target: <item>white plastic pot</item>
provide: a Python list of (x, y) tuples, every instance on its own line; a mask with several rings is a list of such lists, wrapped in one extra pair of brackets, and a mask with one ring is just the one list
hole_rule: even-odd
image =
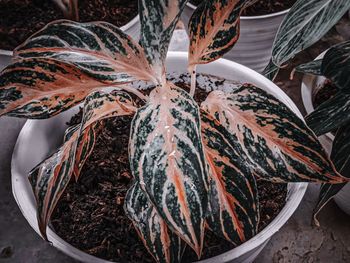
[[(123, 31), (137, 41), (139, 40), (140, 30), (140, 26), (139, 15), (138, 15), (134, 18), (128, 23), (120, 28)], [(4, 68), (9, 64), (10, 64), (13, 54), (13, 52), (8, 50), (4, 50), (0, 49), (0, 71)]]
[[(52, 118), (45, 120), (28, 120), (24, 126), (19, 136), (13, 153), (11, 169), (12, 169), (12, 188), (14, 197), (24, 216), (35, 231), (39, 233), (36, 217), (36, 207), (34, 198), (31, 187), (27, 179), (27, 175), (30, 170), (52, 152), (61, 144), (64, 131), (67, 127), (65, 124), (78, 109), (74, 108)], [(210, 259), (200, 261), (208, 263), (213, 262), (217, 263), (232, 262), (252, 262), (274, 234), (284, 225), (294, 212), (303, 198), (307, 187), (306, 183), (288, 184), (288, 192), (286, 205), (275, 219), (262, 231), (254, 237), (238, 247), (225, 253)], [(248, 82), (252, 83), (274, 95), (284, 103), (301, 118), (303, 118), (298, 109), (288, 96), (272, 82), (261, 75), (250, 69), (239, 64), (223, 59), (221, 59), (207, 65), (202, 65), (198, 67), (198, 73), (205, 73), (231, 80), (238, 80), (241, 82)], [(84, 253), (80, 250), (75, 248), (63, 240), (50, 229), (48, 229), (48, 237), (54, 246), (75, 259), (85, 262), (104, 263), (109, 262)], [(169, 52), (167, 60), (167, 72), (183, 73), (187, 66), (188, 53), (184, 52)]]
[[(242, 16), (240, 19), (240, 36), (238, 41), (232, 49), (223, 57), (246, 66), (259, 72), (262, 72), (267, 65), (271, 57), (272, 51), (272, 47), (275, 36), (282, 21), (286, 14), (288, 13), (289, 9), (283, 11), (271, 14), (258, 16)], [(183, 12), (181, 18), (185, 25), (187, 32), (188, 30), (188, 23), (190, 18), (196, 7), (192, 4), (188, 3)]]
[[(305, 74), (302, 80), (301, 91), (302, 100), (307, 113), (308, 114), (315, 110), (313, 103), (313, 99), (316, 94), (323, 85), (326, 78), (322, 76), (318, 76), (309, 74)], [(350, 183), (348, 183), (334, 198), (335, 201), (340, 208), (350, 216)], [(331, 155), (332, 146), (334, 138), (334, 134), (328, 133), (327, 134), (320, 136), (319, 140), (325, 149), (328, 155)], [(326, 51), (322, 52), (316, 59), (322, 59)]]

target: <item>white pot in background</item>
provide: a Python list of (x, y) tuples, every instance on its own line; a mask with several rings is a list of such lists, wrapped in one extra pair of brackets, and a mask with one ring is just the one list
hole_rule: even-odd
[[(24, 216), (35, 231), (39, 233), (36, 217), (36, 207), (33, 193), (27, 177), (28, 172), (35, 166), (44, 159), (62, 143), (62, 139), (65, 129), (67, 128), (66, 123), (77, 110), (77, 107), (46, 120), (28, 120), (24, 126), (18, 138), (13, 154), (11, 167), (12, 175), (12, 188), (14, 197)], [(274, 234), (284, 225), (294, 212), (303, 198), (307, 187), (306, 183), (288, 184), (288, 194), (285, 206), (275, 219), (262, 231), (254, 237), (236, 248), (225, 253), (209, 259), (201, 261), (206, 263), (247, 262), (252, 262)], [(301, 118), (303, 118), (297, 107), (285, 93), (273, 83), (261, 75), (250, 69), (234, 62), (223, 59), (220, 59), (212, 63), (198, 66), (198, 73), (204, 73), (216, 76), (230, 80), (237, 80), (241, 82), (250, 82), (272, 94), (284, 103)], [(61, 250), (65, 253), (78, 260), (91, 263), (108, 263), (108, 261), (96, 258), (70, 245), (57, 235), (50, 229), (48, 229), (48, 237), (54, 246)], [(183, 73), (187, 66), (188, 53), (184, 52), (169, 52), (167, 59), (167, 72), (172, 73)]]
[[(123, 31), (137, 41), (139, 40), (140, 30), (140, 26), (139, 15), (138, 15), (125, 25), (120, 28)], [(13, 54), (13, 52), (8, 50), (4, 50), (0, 49), (0, 71), (4, 68), (9, 64), (10, 64)]]
[[(301, 89), (301, 94), (303, 103), (306, 110), (307, 114), (309, 114), (315, 110), (313, 103), (313, 98), (323, 85), (326, 78), (322, 76), (318, 76), (309, 74), (305, 74), (302, 80)], [(340, 208), (345, 212), (350, 215), (350, 183), (348, 183), (334, 198), (335, 201)], [(331, 153), (334, 136), (331, 132), (326, 134), (321, 136), (320, 135), (319, 140), (325, 149), (328, 155), (332, 154)], [(316, 59), (322, 59), (326, 51), (319, 55)]]
[[(225, 58), (244, 65), (261, 73), (268, 63), (271, 57), (273, 41), (280, 25), (283, 19), (290, 9), (288, 9), (283, 11), (271, 14), (258, 16), (242, 16), (240, 19), (240, 35), (239, 39), (235, 45), (224, 57)], [(188, 23), (190, 18), (196, 7), (192, 4), (188, 3), (183, 12), (181, 18), (185, 25), (186, 30), (188, 30)]]

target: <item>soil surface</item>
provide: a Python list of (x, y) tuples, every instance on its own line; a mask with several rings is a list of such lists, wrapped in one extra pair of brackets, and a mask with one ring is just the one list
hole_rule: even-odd
[[(262, 0), (258, 1), (254, 4), (244, 10), (242, 14), (244, 16), (256, 16), (270, 14), (282, 11), (290, 8), (296, 1), (297, 0)], [(190, 2), (197, 6), (204, 1), (202, 0), (191, 0)]]
[[(131, 185), (133, 180), (129, 166), (128, 155), (128, 143), (132, 117), (119, 117), (104, 120), (104, 128), (98, 136), (95, 148), (84, 166), (78, 182), (72, 181), (61, 198), (53, 215), (51, 223), (57, 234), (72, 245), (88, 253), (108, 260), (120, 262), (153, 262), (152, 258), (148, 253), (133, 227), (132, 222), (125, 216), (123, 207), (125, 194)], [(274, 219), (284, 206), (287, 192), (287, 184), (274, 184), (262, 181), (258, 181), (261, 215), (259, 232)], [(202, 258), (209, 258), (235, 248), (232, 244), (216, 236), (212, 232), (206, 231), (204, 248)], [(182, 262), (190, 262), (198, 260), (192, 250), (187, 247)], [(198, 87), (194, 97), (197, 102), (201, 102), (206, 98), (208, 93)], [(73, 117), (69, 125), (79, 124), (81, 113)], [(176, 84), (183, 88), (188, 89), (185, 83)], [(139, 100), (137, 104), (142, 105)]]
[[(30, 36), (37, 31), (43, 28), (49, 22), (59, 19), (64, 19), (63, 13), (56, 6), (52, 0), (0, 0), (0, 49), (12, 50), (26, 40)], [(100, 21), (104, 21), (109, 22), (119, 27), (125, 25), (137, 15), (138, 9), (138, 4), (137, 0), (97, 0), (93, 1), (89, 0), (79, 0), (79, 22)]]

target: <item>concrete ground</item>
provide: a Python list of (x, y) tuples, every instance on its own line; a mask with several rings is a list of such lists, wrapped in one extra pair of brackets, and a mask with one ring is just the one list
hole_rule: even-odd
[[(303, 262), (307, 263), (318, 262), (350, 262), (350, 217), (344, 213), (332, 202), (322, 211), (319, 218), (322, 225), (318, 228), (311, 226), (311, 215), (317, 199), (318, 191), (318, 185), (309, 185), (306, 195), (295, 213), (288, 222), (271, 240), (256, 260), (257, 263), (284, 262)], [(1, 117), (0, 122), (0, 221), (0, 263), (18, 262), (22, 263), (58, 263), (62, 262), (69, 263), (76, 262), (55, 249), (38, 237), (25, 220), (12, 197), (10, 178), (11, 179), (10, 167), (13, 148), (19, 132), (25, 122), (14, 118)], [(305, 113), (300, 96), (300, 88), (301, 76), (297, 76), (293, 81), (289, 80), (289, 71), (284, 69), (279, 76), (276, 82), (295, 102), (302, 112)], [(339, 41), (339, 35), (331, 35), (324, 39), (320, 45), (312, 48), (305, 52), (297, 59), (297, 63), (313, 58), (334, 41)], [(183, 50), (184, 45), (181, 32), (177, 32), (180, 40), (174, 41), (171, 49)], [(350, 31), (341, 26), (339, 32), (345, 32), (340, 35), (344, 38)]]

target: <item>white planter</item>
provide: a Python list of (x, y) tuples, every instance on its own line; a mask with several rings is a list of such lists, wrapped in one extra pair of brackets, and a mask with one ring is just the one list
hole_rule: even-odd
[[(232, 49), (223, 57), (244, 65), (261, 73), (268, 63), (271, 57), (273, 41), (280, 25), (283, 19), (290, 9), (288, 9), (283, 11), (271, 14), (259, 16), (242, 16), (240, 19), (240, 36), (238, 41)], [(195, 9), (194, 5), (188, 3), (184, 10), (181, 18), (185, 25), (186, 30), (188, 30), (188, 23), (191, 16)]]
[[(301, 91), (302, 100), (307, 113), (308, 114), (315, 110), (313, 103), (313, 99), (315, 95), (322, 86), (326, 78), (322, 76), (318, 76), (309, 74), (305, 74), (302, 80)], [(350, 184), (348, 183), (334, 198), (334, 200), (341, 209), (345, 212), (350, 215)], [(320, 136), (319, 140), (325, 149), (328, 155), (331, 155), (332, 146), (334, 138), (334, 134), (328, 133), (327, 134)], [(319, 55), (315, 60), (323, 58), (325, 51)]]
[[(44, 159), (61, 144), (64, 131), (66, 127), (65, 123), (74, 113), (78, 109), (74, 108), (52, 118), (45, 120), (28, 120), (24, 126), (19, 136), (13, 153), (11, 169), (12, 169), (12, 188), (14, 197), (24, 216), (35, 231), (39, 233), (36, 217), (36, 206), (32, 190), (27, 178), (28, 172), (37, 164)], [(254, 237), (238, 247), (232, 250), (213, 258), (201, 261), (206, 263), (215, 262), (219, 263), (230, 262), (252, 262), (274, 234), (284, 225), (294, 212), (303, 198), (307, 187), (306, 183), (288, 184), (288, 193), (286, 205), (275, 219), (262, 231)], [(301, 118), (303, 118), (298, 109), (288, 96), (273, 83), (261, 75), (248, 68), (228, 60), (222, 59), (206, 65), (201, 65), (197, 68), (199, 73), (211, 74), (220, 77), (231, 80), (238, 80), (242, 82), (250, 82), (274, 95), (284, 103)], [(74, 258), (84, 262), (107, 263), (108, 261), (102, 260), (87, 254), (73, 247), (58, 236), (50, 229), (48, 229), (48, 237), (54, 246)], [(184, 52), (169, 52), (167, 60), (167, 66), (168, 72), (183, 73), (187, 66), (188, 53)]]
[[(123, 31), (137, 41), (139, 40), (140, 30), (140, 26), (139, 15), (138, 15), (134, 18), (128, 23), (120, 28)], [(10, 64), (13, 54), (13, 52), (8, 50), (4, 50), (0, 49), (0, 71), (4, 68), (9, 64)]]
[(4, 68), (9, 64), (10, 64), (13, 54), (13, 52), (12, 51), (4, 50), (0, 49), (0, 71)]

